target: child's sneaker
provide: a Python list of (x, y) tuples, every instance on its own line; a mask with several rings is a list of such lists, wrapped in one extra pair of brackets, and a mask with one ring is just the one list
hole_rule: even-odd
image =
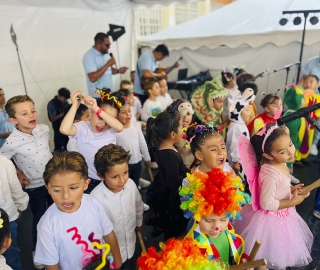
[(313, 215), (316, 217), (320, 219), (320, 212), (316, 210), (314, 210)]
[(158, 166), (156, 162), (151, 162), (150, 168), (153, 169), (158, 169)]
[(318, 145), (312, 144), (310, 152), (310, 155), (317, 156), (318, 155), (318, 151), (317, 146)]
[(143, 208), (144, 212), (149, 210), (150, 209), (149, 205), (148, 205), (144, 203)]
[(141, 188), (145, 188), (149, 187), (151, 183), (149, 182), (151, 181), (148, 181), (142, 178), (140, 178), (139, 181), (139, 185)]
[(290, 175), (290, 179), (292, 184), (296, 184), (300, 183), (300, 180), (296, 178), (292, 175)]

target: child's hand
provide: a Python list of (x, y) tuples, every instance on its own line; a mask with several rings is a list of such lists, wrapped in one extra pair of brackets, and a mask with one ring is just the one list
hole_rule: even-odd
[(22, 187), (24, 187), (24, 186), (29, 184), (30, 181), (21, 170), (17, 169), (16, 168), (17, 176), (18, 178)]
[(151, 165), (151, 161), (145, 161), (145, 165), (148, 167), (152, 166)]
[(302, 184), (298, 184), (294, 186), (291, 186), (291, 193), (293, 194), (295, 190), (298, 190), (299, 194), (302, 190), (300, 189), (305, 185), (301, 183)]
[(298, 205), (299, 204), (306, 198), (310, 195), (310, 192), (305, 195), (299, 195), (299, 191), (297, 188), (293, 193), (293, 195), (291, 199), (294, 204), (294, 205)]
[(184, 152), (185, 150), (185, 148), (183, 147), (177, 147), (177, 150), (180, 154)]
[(142, 236), (143, 228), (141, 225), (140, 227), (136, 227), (135, 230), (136, 233), (140, 232)]
[(233, 170), (236, 172), (240, 172), (240, 163), (239, 162), (235, 162), (233, 165)]
[[(240, 262), (243, 263), (247, 263), (248, 262), (247, 259), (243, 258), (241, 258)], [(254, 268), (249, 268), (246, 270), (254, 270)]]
[(80, 95), (82, 95), (82, 91), (78, 90), (74, 90), (71, 94), (70, 97), (72, 104), (75, 104), (79, 106), (81, 101), (80, 98), (77, 97)]
[(85, 96), (84, 98), (84, 102), (87, 107), (95, 112), (100, 108), (97, 106), (97, 102), (96, 99), (89, 96)]
[(141, 126), (142, 130), (146, 130), (146, 123), (142, 121), (141, 122)]

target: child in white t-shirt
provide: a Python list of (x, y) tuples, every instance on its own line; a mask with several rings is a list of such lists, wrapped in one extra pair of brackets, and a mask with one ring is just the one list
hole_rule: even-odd
[(157, 97), (161, 95), (160, 87), (157, 79), (148, 79), (144, 86), (144, 90), (148, 98), (144, 103), (142, 108), (141, 117), (142, 121), (147, 122), (148, 118), (151, 117), (155, 118), (162, 110), (161, 102), (157, 100)]
[[(122, 93), (126, 101), (125, 105), (121, 108), (118, 116), (118, 120), (123, 124), (124, 129), (120, 132), (116, 134), (116, 144), (122, 146), (126, 151), (130, 151), (131, 156), (129, 162), (129, 176), (136, 184), (138, 186), (145, 188), (149, 186), (150, 182), (141, 178), (140, 179), (141, 169), (142, 171), (141, 160), (142, 160), (141, 153), (143, 156), (147, 167), (151, 165), (150, 159), (151, 160), (146, 142), (139, 123), (132, 123), (131, 120), (132, 113), (131, 109), (130, 102), (132, 98), (132, 94), (126, 89), (120, 89), (119, 92)], [(127, 139), (130, 138), (130, 140)]]
[(173, 101), (172, 98), (168, 92), (168, 90), (167, 81), (163, 78), (159, 80), (159, 84), (161, 92), (160, 96), (157, 97), (157, 100), (161, 102), (162, 107), (162, 111), (164, 111), (168, 106), (172, 104)]
[(99, 98), (97, 105), (97, 100), (89, 96), (84, 97), (85, 105), (91, 109), (92, 113), (91, 121), (87, 122), (81, 121), (77, 123), (73, 123), (75, 115), (80, 103), (79, 95), (81, 96), (82, 92), (78, 90), (73, 91), (71, 94), (72, 107), (66, 115), (63, 120), (60, 127), (60, 132), (71, 137), (76, 139), (79, 147), (79, 151), (85, 158), (89, 168), (89, 176), (91, 180), (89, 187), (86, 193), (90, 193), (94, 187), (98, 185), (100, 181), (93, 164), (94, 160), (94, 156), (101, 147), (110, 143), (116, 143), (116, 133), (122, 131), (123, 127), (121, 123), (117, 119), (120, 108), (124, 103), (122, 95), (116, 92), (111, 94), (103, 89), (98, 92), (101, 96), (101, 101)]
[(1, 243), (0, 250), (0, 269), (3, 270), (12, 270), (12, 268), (6, 264), (6, 260), (4, 256), (2, 254), (10, 247), (12, 239), (11, 240), (10, 226), (8, 214), (2, 209), (0, 207), (0, 221), (1, 225), (0, 232), (0, 245)]
[(57, 270), (79, 270), (100, 256), (102, 256), (103, 250), (93, 247), (94, 242), (101, 244), (105, 242), (110, 245), (111, 250), (117, 269), (121, 267), (122, 262), (117, 239), (113, 231), (113, 227), (100, 202), (91, 196), (83, 193), (88, 187), (90, 180), (88, 177), (88, 167), (83, 156), (79, 153), (65, 151), (54, 156), (47, 164), (43, 175), (47, 189), (53, 200), (54, 204), (50, 206), (39, 222), (37, 227), (38, 233), (38, 239), (36, 248), (35, 261), (44, 264), (46, 269)]
[(139, 98), (133, 95), (133, 83), (128, 80), (122, 80), (120, 84), (120, 89), (128, 89), (133, 96), (132, 100), (130, 100), (130, 105), (132, 114), (131, 123), (135, 123), (137, 120), (138, 122), (141, 115), (142, 107), (142, 106)]
[(130, 269), (130, 262), (135, 250), (136, 236), (136, 232), (142, 233), (143, 209), (143, 204), (141, 196), (136, 185), (129, 177), (129, 171), (128, 162), (130, 158), (130, 154), (119, 145), (110, 144), (100, 148), (95, 157), (94, 163), (98, 174), (102, 182), (92, 191), (90, 195), (98, 199), (102, 204), (106, 214), (112, 222), (119, 245), (123, 264), (122, 269)]
[[(89, 109), (88, 108), (88, 107), (83, 104), (80, 104), (78, 109), (77, 109), (73, 123), (76, 123), (81, 121), (88, 122), (89, 122), (91, 118)], [(70, 151), (74, 151), (79, 152), (79, 147), (76, 139), (74, 138), (69, 138), (69, 140), (67, 146), (67, 150)], [(69, 104), (71, 105), (68, 105), (65, 111), (65, 114), (67, 114), (71, 108), (73, 104)]]

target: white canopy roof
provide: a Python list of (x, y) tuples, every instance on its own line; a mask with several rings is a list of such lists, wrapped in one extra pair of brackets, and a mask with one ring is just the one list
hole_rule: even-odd
[[(300, 15), (302, 19), (302, 23), (298, 26), (293, 25), (293, 19), (296, 15), (287, 16), (290, 21), (284, 26), (279, 25), (279, 21), (283, 16), (281, 11), (296, 10), (320, 10), (320, 0), (238, 0), (222, 8), (201, 17), (149, 36), (140, 38), (138, 45), (154, 47), (160, 43), (165, 43), (172, 50), (177, 50), (182, 48), (197, 49), (203, 46), (213, 49), (223, 45), (233, 48), (246, 44), (255, 48), (267, 43), (272, 43), (278, 46), (284, 46), (292, 42), (301, 40), (303, 26), (303, 14)], [(311, 45), (320, 41), (320, 22), (316, 25), (310, 25), (309, 18), (314, 14), (310, 14), (307, 20), (307, 32), (305, 42), (306, 45)]]

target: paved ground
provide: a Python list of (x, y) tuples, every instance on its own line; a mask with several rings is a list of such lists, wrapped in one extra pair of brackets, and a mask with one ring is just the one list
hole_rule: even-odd
[[(34, 270), (32, 259), (32, 244), (31, 231), (32, 214), (29, 207), (23, 214), (19, 221), (18, 238), (18, 243), (21, 249), (21, 258), (24, 270)], [(301, 204), (297, 206), (297, 210), (304, 220), (308, 221), (310, 227), (316, 235), (315, 236), (318, 242), (320, 241), (320, 223), (319, 219), (314, 218), (312, 214), (314, 203), (315, 192), (313, 191), (310, 196)], [(318, 157), (313, 157), (309, 158), (309, 164), (306, 164), (302, 167), (294, 167), (294, 175), (306, 185), (307, 185), (319, 178), (318, 165), (318, 161), (320, 161), (320, 156)], [(158, 246), (158, 242), (163, 241), (163, 235), (156, 238), (151, 238), (151, 227), (147, 226), (144, 226), (143, 236), (146, 247), (152, 246)], [(137, 243), (134, 258), (138, 258), (141, 253), (141, 249), (138, 240)], [(319, 265), (320, 250), (314, 250), (314, 258)], [(144, 166), (142, 173), (142, 178), (149, 179), (147, 172)], [(141, 193), (144, 199), (146, 194), (146, 190), (142, 190)], [(131, 269), (136, 269), (133, 265)], [(153, 171), (155, 176), (156, 171)]]

